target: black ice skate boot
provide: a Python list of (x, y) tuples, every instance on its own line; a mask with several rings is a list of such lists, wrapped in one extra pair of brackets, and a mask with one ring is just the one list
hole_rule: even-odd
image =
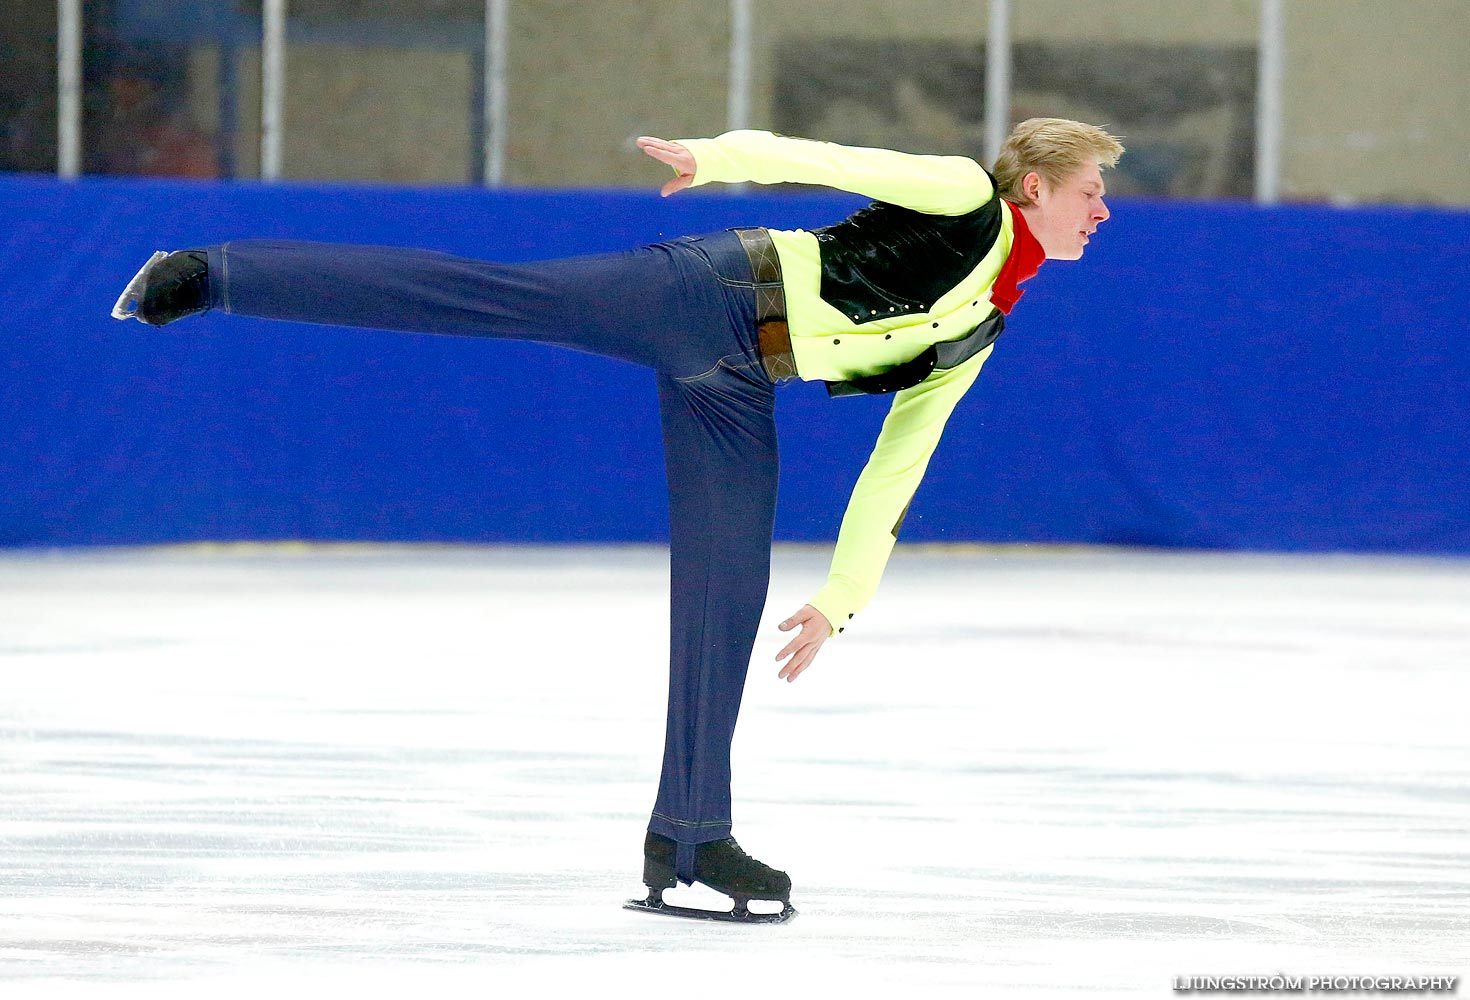
[(187, 250), (171, 253), (158, 250), (130, 282), (116, 303), (111, 315), (120, 320), (134, 318), (149, 325), (162, 326), (180, 319), (208, 311), (210, 307), (210, 292), (207, 253), (202, 250)]
[[(676, 843), (669, 838), (650, 832), (646, 835), (644, 853), (644, 882), (650, 891), (646, 900), (629, 900), (626, 907), (677, 916), (751, 923), (784, 922), (797, 914), (789, 901), (791, 882), (788, 875), (752, 858), (744, 852), (732, 837), (695, 846), (693, 879), (732, 898), (735, 906), (729, 911), (715, 911), (665, 904), (662, 899), (663, 890), (676, 886)], [(784, 906), (779, 913), (750, 913), (747, 903), (752, 899), (780, 901)]]

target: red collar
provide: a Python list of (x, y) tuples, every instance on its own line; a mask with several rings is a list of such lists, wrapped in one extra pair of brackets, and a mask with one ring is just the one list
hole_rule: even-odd
[(1042, 246), (1031, 232), (1021, 209), (1013, 204), (1009, 203), (1013, 222), (1013, 236), (1011, 250), (991, 289), (990, 300), (1002, 314), (1007, 314), (1025, 292), (1018, 285), (1034, 276), (1046, 258)]

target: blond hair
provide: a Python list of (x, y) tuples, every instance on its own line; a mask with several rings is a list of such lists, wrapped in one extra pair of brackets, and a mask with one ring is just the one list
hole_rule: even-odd
[(1102, 167), (1113, 167), (1125, 150), (1118, 139), (1097, 126), (1064, 119), (1034, 118), (1018, 123), (1005, 142), (994, 166), (998, 192), (1005, 199), (1018, 205), (1028, 205), (1032, 202), (1021, 189), (1022, 179), (1033, 170), (1052, 185), (1058, 184), (1094, 159)]

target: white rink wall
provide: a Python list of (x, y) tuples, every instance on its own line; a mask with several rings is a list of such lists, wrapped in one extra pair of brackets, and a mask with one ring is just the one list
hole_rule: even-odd
[(794, 686), (776, 680), (777, 623), (818, 586), (826, 552), (778, 548), (768, 617), (756, 653), (735, 748), (736, 835), (752, 854), (792, 873), (798, 919), (782, 927), (705, 926), (621, 911), (639, 887), (641, 835), (656, 784), (663, 734), (666, 553), (658, 548), (261, 548), (11, 552), (0, 557), (0, 988), (9, 996), (302, 995), (330, 991), (453, 995), (573, 989), (599, 996), (637, 996), (693, 989), (772, 994), (814, 988), (846, 995), (1165, 996), (1182, 975), (1463, 974), (1470, 971), (1470, 561), (1011, 549), (899, 550), (877, 600)]

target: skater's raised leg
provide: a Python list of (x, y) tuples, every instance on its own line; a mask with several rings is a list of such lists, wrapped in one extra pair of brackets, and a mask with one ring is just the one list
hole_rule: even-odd
[(183, 253), (148, 262), (122, 297), (140, 303), (135, 313), (120, 303), (113, 316), (138, 319), (157, 325), (210, 309), (265, 319), (432, 334), (512, 339), (555, 344), (627, 361), (681, 377), (698, 374), (738, 347), (731, 327), (753, 322), (753, 304), (735, 290), (713, 278), (706, 243), (739, 243), (726, 233), (708, 237), (685, 237), (625, 252), (506, 264), (411, 248), (244, 239), (189, 252), (188, 300), (161, 312), (149, 305), (154, 299), (178, 298), (169, 271)]

